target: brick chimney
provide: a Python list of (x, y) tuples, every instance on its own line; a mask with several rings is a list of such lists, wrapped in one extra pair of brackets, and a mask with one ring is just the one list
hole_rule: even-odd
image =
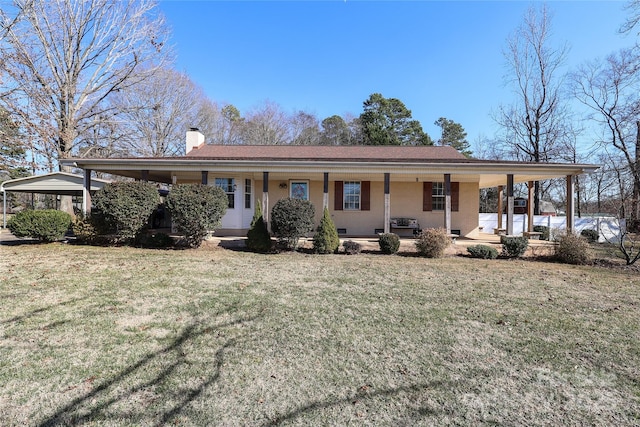
[(188, 155), (191, 150), (196, 149), (200, 146), (204, 144), (205, 140), (204, 135), (200, 132), (198, 128), (190, 128), (186, 133), (186, 154)]

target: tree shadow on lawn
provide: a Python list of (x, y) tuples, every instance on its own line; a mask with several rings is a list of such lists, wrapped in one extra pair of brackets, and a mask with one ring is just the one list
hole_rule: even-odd
[[(222, 328), (234, 326), (253, 321), (259, 318), (262, 314), (252, 314), (221, 323), (207, 324), (196, 322), (188, 326), (168, 345), (163, 348), (148, 354), (98, 385), (90, 391), (76, 398), (36, 425), (43, 427), (66, 425), (78, 425), (85, 424), (97, 419), (119, 421), (127, 420), (131, 423), (130, 413), (116, 413), (112, 408), (138, 393), (157, 386), (161, 386), (173, 376), (181, 375), (177, 370), (184, 365), (188, 365), (184, 345), (200, 336)], [(225, 341), (216, 352), (214, 358), (207, 364), (209, 373), (194, 386), (182, 387), (176, 391), (177, 403), (156, 417), (156, 426), (165, 425), (180, 414), (182, 410), (199, 397), (205, 390), (219, 379), (226, 350), (235, 345), (237, 339), (231, 338)], [(173, 356), (177, 359), (162, 367), (150, 380), (140, 380), (135, 377), (147, 371), (156, 369), (153, 364), (162, 363)], [(213, 314), (213, 318), (236, 311), (233, 307)], [(125, 388), (126, 392), (118, 392), (118, 386)], [(128, 385), (128, 381), (134, 381), (133, 385)], [(195, 379), (189, 376), (188, 380), (192, 381)]]
[[(450, 382), (440, 381), (434, 381), (432, 382), (384, 389), (371, 392), (364, 389), (367, 387), (360, 387), (356, 393), (345, 398), (333, 399), (308, 403), (290, 411), (262, 425), (262, 427), (271, 427), (276, 426), (299, 417), (306, 413), (338, 406), (343, 405), (354, 405), (363, 401), (373, 399), (379, 397), (388, 397), (397, 395), (403, 393), (419, 393), (430, 389), (439, 388), (447, 388), (451, 386)], [(410, 410), (412, 416), (416, 418), (435, 415), (440, 412), (444, 412), (444, 410), (424, 406)]]
[(4, 320), (0, 320), (0, 325), (12, 323), (18, 323), (35, 316), (39, 314), (56, 308), (75, 303), (83, 300), (87, 298), (85, 297), (81, 298), (76, 298), (64, 301), (57, 304), (54, 304), (39, 308), (33, 310), (20, 315), (15, 316), (11, 318)]

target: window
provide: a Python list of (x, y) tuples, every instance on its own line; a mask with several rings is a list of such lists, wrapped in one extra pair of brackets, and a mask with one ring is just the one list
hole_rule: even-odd
[(357, 181), (345, 181), (344, 183), (343, 190), (344, 210), (360, 210), (361, 204), (361, 182)]
[[(431, 182), (425, 181), (423, 184), (423, 211), (441, 211), (445, 210), (446, 204), (444, 182)], [(451, 182), (450, 192), (451, 206), (451, 211), (455, 212), (459, 211), (459, 206), (460, 182)]]
[(309, 200), (309, 181), (290, 181), (290, 197), (292, 198), (304, 200)]
[(228, 208), (233, 209), (235, 205), (235, 190), (234, 192), (235, 183), (233, 178), (215, 178), (215, 186), (222, 188), (227, 195), (228, 199)]
[(345, 182), (341, 181), (335, 181), (334, 192), (334, 210), (338, 211), (347, 210), (352, 210), (369, 211), (371, 202), (370, 191), (371, 184), (370, 181), (350, 181)]
[(445, 210), (445, 201), (444, 182), (433, 182), (432, 185), (432, 207), (431, 205), (432, 210)]
[(245, 179), (245, 185), (244, 204), (245, 209), (251, 209), (252, 195), (252, 183), (251, 179)]

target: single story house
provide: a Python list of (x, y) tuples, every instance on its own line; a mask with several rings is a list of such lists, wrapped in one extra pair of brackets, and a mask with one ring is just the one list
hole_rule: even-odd
[(562, 177), (566, 179), (569, 223), (573, 225), (574, 176), (595, 171), (599, 167), (589, 164), (561, 164), (479, 160), (467, 158), (450, 146), (292, 146), (208, 145), (199, 131), (192, 129), (186, 135), (186, 156), (151, 158), (78, 158), (64, 160), (63, 164), (84, 169), (86, 186), (90, 186), (92, 170), (138, 179), (170, 184), (183, 183), (198, 183), (220, 186), (228, 194), (229, 206), (217, 235), (245, 235), (253, 216), (256, 200), (261, 200), (265, 219), (268, 223), (270, 209), (277, 200), (287, 197), (296, 197), (310, 200), (316, 208), (316, 223), (320, 221), (324, 207), (328, 208), (336, 226), (342, 236), (372, 236), (380, 232), (410, 233), (412, 228), (443, 227), (450, 233), (471, 238), (478, 236), (479, 192), (481, 188), (498, 187), (500, 192), (506, 191), (507, 209), (506, 233), (513, 234), (514, 183), (529, 182), (529, 198), (533, 197), (533, 181)]

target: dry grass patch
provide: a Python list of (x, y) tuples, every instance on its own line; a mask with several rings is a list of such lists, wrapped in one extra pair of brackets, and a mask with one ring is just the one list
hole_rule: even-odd
[(208, 245), (198, 250), (170, 251), (85, 247), (56, 244), (0, 247), (3, 261), (0, 290), (0, 417), (5, 425), (346, 425), (472, 425), (498, 423), (512, 425), (637, 425), (640, 421), (640, 379), (639, 275), (632, 271), (525, 261), (483, 260), (455, 257), (434, 260), (411, 257), (371, 255), (306, 255), (298, 253), (266, 255), (229, 251)]

